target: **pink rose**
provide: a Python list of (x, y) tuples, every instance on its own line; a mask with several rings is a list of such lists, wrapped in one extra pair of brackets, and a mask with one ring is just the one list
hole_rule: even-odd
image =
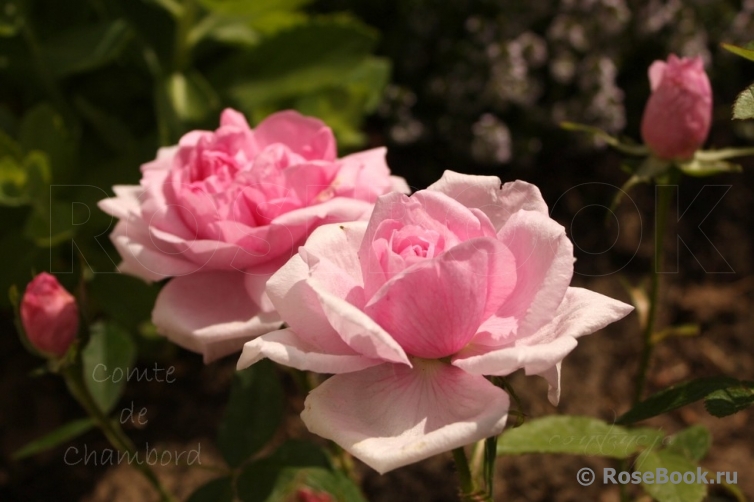
[(78, 308), (74, 297), (64, 289), (53, 275), (44, 272), (39, 274), (28, 284), (24, 293), (20, 307), (20, 316), (27, 338), (33, 346), (41, 352), (59, 357), (64, 356), (76, 336), (79, 325), (79, 317)]
[(710, 82), (705, 72), (701, 58), (679, 58), (674, 55), (670, 55), (667, 62), (656, 60), (650, 67), (648, 71), (652, 93), (646, 105), (641, 126), (641, 133), (644, 141), (659, 158), (670, 160), (682, 160), (691, 158), (706, 140), (710, 129), (712, 112), (712, 92)]
[(281, 320), (264, 292), (265, 282), (289, 258), (317, 225), (368, 218), (378, 196), (397, 189), (409, 192), (404, 180), (390, 175), (383, 147), (337, 159), (335, 140), (330, 129), (318, 120), (290, 111), (273, 114), (252, 130), (241, 113), (228, 109), (222, 113), (220, 127), (215, 131), (194, 131), (184, 135), (177, 146), (160, 149), (155, 160), (142, 166), (141, 186), (114, 186), (115, 197), (100, 201), (100, 209), (120, 219), (110, 237), (123, 259), (118, 270), (152, 281), (173, 277), (158, 295), (152, 318), (159, 331), (181, 346), (204, 354), (206, 363), (240, 349), (245, 341), (279, 327)]
[(332, 440), (381, 473), (500, 433), (505, 425), (509, 403), (508, 394), (488, 381), (484, 375), (507, 375), (523, 367), (527, 374), (540, 374), (551, 384), (550, 401), (558, 402), (561, 360), (577, 345), (576, 338), (591, 333), (627, 315), (633, 307), (588, 290), (568, 287), (573, 273), (573, 249), (563, 227), (549, 217), (547, 207), (536, 187), (519, 181), (502, 185), (497, 177), (461, 175), (447, 170), (440, 181), (410, 197), (395, 192), (379, 198), (370, 221), (318, 227), (298, 253), (268, 281), (268, 294), (289, 328), (267, 334), (246, 344), (237, 367), (244, 368), (265, 357), (298, 369), (335, 374), (308, 395), (302, 417), (311, 432)]

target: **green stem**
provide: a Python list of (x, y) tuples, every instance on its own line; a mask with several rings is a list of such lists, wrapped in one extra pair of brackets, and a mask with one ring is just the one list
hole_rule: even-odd
[(467, 457), (463, 447), (452, 449), (452, 452), (458, 473), (460, 485), (460, 497), (463, 502), (492, 502), (491, 496), (484, 491), (477, 489), (473, 479)]
[(180, 14), (176, 19), (177, 24), (175, 34), (173, 60), (173, 68), (175, 72), (182, 72), (188, 67), (191, 59), (189, 37), (190, 32), (194, 25), (196, 16), (196, 9), (193, 0), (184, 0)]
[(664, 247), (664, 238), (667, 220), (667, 215), (673, 191), (673, 185), (656, 184), (657, 206), (655, 217), (654, 249), (651, 276), (651, 288), (649, 298), (649, 313), (643, 335), (643, 344), (634, 399), (634, 404), (641, 400), (646, 384), (648, 369), (654, 347), (652, 336), (654, 332), (659, 304), (660, 274), (659, 270), (663, 266)]
[(452, 449), (452, 452), (458, 473), (460, 483), (462, 500), (474, 493), (474, 486), (468, 461), (463, 447)]
[[(113, 447), (122, 452), (126, 452), (129, 458), (136, 458), (137, 453), (135, 445), (125, 434), (118, 423), (109, 419), (101, 410), (86, 387), (82, 377), (80, 365), (71, 365), (61, 371), (69, 390), (93, 420)], [(133, 466), (140, 471), (158, 492), (162, 502), (175, 502), (174, 498), (161, 483), (147, 463), (136, 462)]]

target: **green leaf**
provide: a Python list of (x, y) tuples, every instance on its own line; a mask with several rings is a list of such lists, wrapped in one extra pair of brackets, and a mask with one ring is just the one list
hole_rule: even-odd
[(222, 43), (244, 47), (250, 47), (258, 43), (260, 39), (259, 34), (245, 22), (234, 17), (210, 14), (204, 18), (192, 28), (187, 37), (187, 44), (193, 47), (207, 37)]
[[(312, 487), (322, 489), (323, 484), (339, 484), (338, 481), (329, 480), (323, 481), (327, 474), (334, 475), (332, 468), (326, 454), (318, 447), (310, 443), (299, 441), (290, 441), (284, 444), (269, 457), (249, 463), (243, 469), (237, 480), (237, 492), (243, 502), (282, 501), (287, 500), (296, 488), (307, 483), (307, 475), (314, 473), (313, 479), (308, 481), (316, 485)], [(342, 489), (348, 492), (350, 488), (340, 488), (334, 487), (335, 492)], [(363, 499), (357, 498), (343, 499), (358, 501)]]
[(281, 422), (284, 409), (284, 397), (283, 390), (270, 362), (264, 359), (250, 368), (236, 373), (234, 377), (229, 400), (224, 418), (218, 429), (218, 446), (225, 459), (231, 467), (237, 467), (264, 446), (272, 437)]
[(711, 445), (712, 439), (710, 432), (704, 425), (694, 425), (668, 438), (666, 450), (683, 456), (692, 461), (699, 461), (705, 457)]
[[(72, 205), (69, 203), (58, 202), (54, 201), (48, 209), (35, 210), (29, 215), (24, 228), (24, 236), (33, 241), (38, 247), (52, 247), (66, 242), (70, 242), (75, 232), (73, 224), (73, 218)], [(78, 205), (73, 206), (75, 209)]]
[(26, 192), (27, 180), (27, 174), (24, 168), (14, 159), (10, 156), (0, 157), (0, 204), (13, 207), (17, 206), (21, 206), (29, 203), (29, 198)]
[(677, 167), (686, 175), (698, 177), (704, 177), (714, 175), (721, 173), (742, 172), (743, 170), (740, 165), (721, 160), (703, 160), (696, 158), (691, 161), (677, 164)]
[(740, 119), (742, 120), (754, 118), (754, 84), (740, 93), (736, 99), (733, 108), (733, 119)]
[(136, 142), (133, 136), (127, 127), (118, 117), (107, 112), (99, 108), (83, 97), (79, 95), (74, 98), (74, 103), (77, 109), (86, 120), (91, 124), (92, 128), (107, 146), (120, 153), (133, 151), (136, 147)]
[(745, 58), (751, 61), (754, 61), (754, 49), (748, 48), (744, 48), (732, 45), (733, 44), (722, 43), (721, 46), (728, 51), (737, 55)]
[(754, 155), (754, 148), (750, 147), (746, 148), (727, 148), (715, 150), (699, 150), (696, 152), (694, 158), (703, 161), (708, 161), (723, 160), (731, 158)]
[(729, 377), (709, 377), (694, 380), (668, 388), (653, 395), (636, 405), (617, 420), (618, 424), (630, 424), (669, 412), (697, 401), (715, 391), (729, 387), (739, 385), (739, 381)]
[(144, 321), (150, 319), (151, 315), (159, 289), (157, 285), (145, 283), (143, 280), (130, 276), (112, 273), (97, 274), (89, 285), (90, 296), (105, 313), (110, 318), (127, 328), (130, 332), (134, 332)]
[(632, 155), (644, 156), (650, 153), (646, 146), (634, 144), (625, 143), (602, 130), (598, 128), (582, 124), (567, 121), (559, 123), (561, 128), (570, 131), (574, 131), (587, 133), (599, 138), (612, 147), (624, 153)]
[(4, 132), (0, 131), (0, 158), (8, 156), (15, 160), (19, 162), (23, 159), (23, 154), (20, 145), (14, 140)]
[(241, 17), (247, 20), (251, 20), (258, 19), (276, 12), (295, 10), (311, 2), (313, 0), (199, 0), (199, 3), (211, 12), (236, 17)]
[[(707, 494), (707, 485), (693, 483), (687, 484), (681, 480), (677, 485), (669, 480), (664, 483), (658, 483), (656, 479), (652, 484), (641, 482), (646, 492), (659, 502), (701, 502)], [(674, 472), (682, 473), (691, 472), (697, 475), (698, 466), (682, 456), (668, 450), (649, 451), (643, 457), (641, 463), (636, 465), (636, 470), (645, 473), (650, 472), (657, 473), (658, 469), (664, 469), (668, 476)]]
[(701, 332), (699, 324), (685, 324), (678, 326), (670, 326), (658, 332), (653, 333), (650, 340), (653, 345), (659, 343), (665, 339), (671, 337), (691, 337), (698, 336)]
[(12, 458), (19, 460), (56, 447), (84, 433), (93, 428), (95, 424), (91, 418), (83, 418), (64, 425), (40, 438), (29, 443), (14, 453)]
[(579, 416), (550, 416), (526, 422), (518, 428), (505, 431), (498, 440), (497, 455), (510, 455), (536, 453), (588, 455), (622, 459), (661, 443), (663, 436), (661, 431), (649, 428), (629, 429), (611, 424), (595, 418)]
[(391, 68), (389, 62), (383, 59), (369, 57), (351, 71), (343, 76), (340, 87), (332, 88), (306, 95), (295, 101), (293, 107), (306, 115), (315, 116), (321, 119), (331, 127), (338, 140), (339, 147), (346, 149), (360, 146), (366, 141), (361, 130), (361, 123), (364, 115), (373, 111), (380, 101), (385, 86), (389, 80)]
[(48, 68), (54, 77), (58, 78), (95, 69), (112, 61), (119, 56), (133, 35), (126, 20), (118, 19), (110, 22), (104, 22), (77, 27), (69, 30), (47, 40), (43, 49)]
[(247, 111), (265, 104), (296, 97), (330, 87), (343, 86), (343, 78), (360, 65), (373, 49), (377, 39), (374, 31), (355, 21), (339, 19), (323, 19), (277, 33), (252, 49), (227, 60), (213, 75), (213, 81), (228, 85), (228, 93)]
[(201, 121), (220, 107), (220, 101), (211, 85), (196, 71), (191, 70), (187, 73), (173, 73), (166, 81), (168, 95), (172, 106), (178, 118), (185, 122), (197, 122)]
[(724, 417), (738, 412), (754, 404), (754, 382), (739, 382), (739, 384), (714, 391), (705, 397), (705, 407), (710, 414), (717, 417)]
[(43, 152), (47, 155), (52, 173), (52, 179), (57, 183), (65, 183), (71, 181), (76, 166), (77, 148), (75, 140), (66, 128), (64, 120), (50, 105), (43, 103), (33, 108), (25, 114), (20, 125), (19, 142), (23, 150), (28, 153), (35, 150)]
[(136, 355), (135, 345), (127, 332), (114, 323), (97, 323), (91, 326), (91, 336), (89, 341), (82, 351), (83, 375), (86, 386), (97, 404), (105, 414), (109, 414), (117, 403), (125, 386), (129, 369), (133, 366)]
[(45, 211), (49, 206), (49, 198), (50, 170), (48, 158), (43, 152), (32, 151), (20, 163), (10, 156), (0, 157), (0, 204), (8, 206), (17, 206), (33, 204), (38, 211)]
[(224, 478), (215, 479), (207, 483), (200, 487), (188, 498), (187, 502), (233, 502), (234, 493), (233, 486), (233, 481), (231, 477), (222, 477)]
[(17, 35), (20, 31), (24, 24), (24, 18), (23, 13), (17, 2), (4, 2), (0, 7), (0, 37), (12, 37)]

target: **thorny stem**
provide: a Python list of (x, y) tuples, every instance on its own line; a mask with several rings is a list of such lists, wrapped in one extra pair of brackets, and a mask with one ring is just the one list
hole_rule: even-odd
[(660, 272), (663, 262), (664, 238), (667, 220), (667, 214), (674, 186), (658, 182), (655, 186), (657, 198), (657, 204), (655, 218), (654, 250), (651, 275), (651, 288), (649, 298), (649, 312), (646, 325), (643, 334), (643, 344), (638, 375), (637, 376), (634, 404), (638, 403), (641, 399), (645, 388), (649, 365), (654, 347), (652, 340), (659, 304)]

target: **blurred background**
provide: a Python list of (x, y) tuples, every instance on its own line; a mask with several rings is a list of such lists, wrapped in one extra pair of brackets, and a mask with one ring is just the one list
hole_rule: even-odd
[[(7, 292), (11, 285), (24, 286), (36, 271), (52, 271), (71, 291), (84, 276), (91, 317), (113, 320), (129, 331), (139, 348), (139, 365), (176, 366), (176, 385), (129, 383), (123, 402), (149, 408), (149, 425), (130, 432), (136, 441), (180, 445), (207, 441), (206, 459), (211, 465), (211, 440), (223, 410), (234, 360), (203, 366), (199, 357), (162, 342), (147, 320), (159, 287), (112, 273), (119, 258), (107, 238), (112, 220), (95, 206), (115, 184), (137, 184), (140, 165), (193, 128), (215, 129), (222, 108), (235, 107), (256, 123), (273, 111), (290, 107), (320, 118), (334, 129), (342, 153), (387, 144), (389, 166), (417, 190), (428, 186), (447, 169), (531, 181), (540, 187), (555, 219), (565, 225), (577, 248), (576, 284), (626, 299), (617, 275), (636, 285), (650, 267), (653, 197), (651, 187), (638, 187), (610, 219), (605, 210), (626, 178), (620, 157), (589, 137), (560, 130), (561, 120), (581, 122), (639, 141), (639, 123), (649, 89), (646, 71), (651, 62), (671, 54), (703, 57), (714, 88), (714, 120), (708, 147), (744, 146), (754, 143), (754, 123), (730, 120), (733, 99), (754, 79), (754, 65), (719, 48), (722, 41), (742, 45), (754, 38), (754, 1), (556, 0), (537, 1), (441, 0), (1, 0), (0, 7), (0, 435), (0, 500), (149, 500), (149, 491), (127, 466), (64, 465), (61, 448), (20, 462), (10, 458), (24, 443), (82, 414), (56, 378), (28, 376), (41, 363), (25, 353), (14, 332)], [(754, 380), (754, 314), (751, 308), (754, 198), (754, 164), (744, 160), (744, 173), (682, 182), (668, 240), (670, 262), (678, 263), (677, 273), (667, 275), (661, 323), (698, 322), (703, 336), (660, 346), (649, 386), (655, 389), (693, 377), (723, 373)], [(531, 415), (577, 413), (609, 419), (628, 408), (639, 347), (637, 322), (631, 318), (583, 342), (565, 365), (562, 404), (557, 410), (546, 403), (544, 382), (514, 377)], [(523, 457), (499, 462), (501, 500), (617, 500), (617, 489), (595, 486), (587, 490), (575, 484), (575, 472), (594, 459)], [(451, 462), (436, 458), (382, 477), (363, 469), (369, 500), (455, 500)], [(739, 471), (742, 490), (754, 496), (754, 480), (742, 474), (754, 472), (751, 411), (707, 423), (715, 436), (707, 467)], [(163, 474), (183, 497), (213, 475), (211, 470), (174, 468)], [(691, 407), (652, 423), (669, 430), (710, 418)], [(296, 413), (302, 403), (292, 401), (287, 434), (302, 433)], [(94, 432), (77, 440), (93, 449), (107, 446)]]

